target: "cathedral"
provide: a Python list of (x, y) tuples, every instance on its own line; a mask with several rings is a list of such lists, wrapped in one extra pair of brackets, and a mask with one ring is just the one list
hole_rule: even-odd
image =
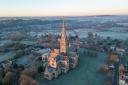
[(51, 49), (51, 51), (47, 57), (47, 65), (46, 63), (44, 74), (44, 78), (45, 78), (49, 80), (53, 80), (51, 79), (56, 78), (62, 73), (66, 73), (70, 70), (68, 69), (75, 68), (78, 63), (78, 53), (74, 51), (74, 52), (67, 49), (69, 48), (67, 44), (66, 31), (65, 32), (64, 20), (64, 16), (62, 19), (62, 20), (61, 36), (60, 37), (60, 48), (58, 49)]

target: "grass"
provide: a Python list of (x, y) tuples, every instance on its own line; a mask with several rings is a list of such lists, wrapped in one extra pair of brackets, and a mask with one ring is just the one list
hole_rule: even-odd
[(93, 57), (88, 56), (84, 54), (83, 53), (83, 49), (81, 49), (80, 52), (79, 64), (78, 64), (77, 68), (74, 69), (70, 71), (66, 74), (64, 74), (60, 75), (57, 79), (54, 79), (50, 81), (43, 78), (38, 77), (38, 80), (44, 85), (104, 85), (105, 76), (97, 72), (98, 68), (103, 64), (104, 64), (106, 60), (107, 54), (103, 53), (99, 53), (98, 55), (99, 56), (95, 58)]

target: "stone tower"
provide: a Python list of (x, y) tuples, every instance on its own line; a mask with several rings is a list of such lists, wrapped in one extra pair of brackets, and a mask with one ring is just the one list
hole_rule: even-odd
[(64, 24), (64, 16), (62, 19), (62, 27), (61, 32), (60, 45), (60, 53), (66, 53), (66, 48), (67, 50), (66, 46), (67, 48), (66, 43), (66, 34)]

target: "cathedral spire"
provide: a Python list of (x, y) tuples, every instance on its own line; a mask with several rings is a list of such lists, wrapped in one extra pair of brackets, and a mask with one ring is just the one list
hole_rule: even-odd
[(66, 53), (66, 34), (64, 24), (64, 17), (62, 17), (62, 26), (61, 33), (60, 46), (60, 53)]

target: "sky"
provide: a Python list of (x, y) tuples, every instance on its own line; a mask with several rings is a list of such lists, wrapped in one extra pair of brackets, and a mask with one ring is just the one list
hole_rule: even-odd
[(78, 16), (95, 15), (128, 15), (128, 0), (0, 0), (0, 16)]

